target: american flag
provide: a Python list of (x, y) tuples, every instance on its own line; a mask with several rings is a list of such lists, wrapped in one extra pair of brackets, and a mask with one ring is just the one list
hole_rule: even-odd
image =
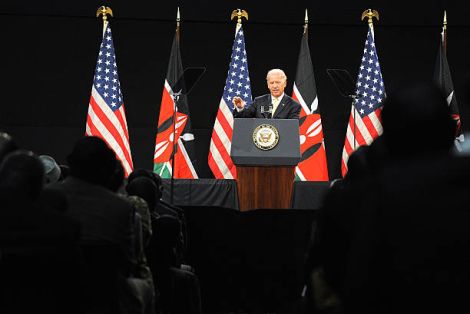
[(373, 26), (369, 25), (368, 32), (361, 64), (357, 80), (356, 89), (356, 97), (355, 102), (351, 109), (351, 113), (347, 129), (345, 142), (342, 157), (342, 164), (341, 168), (343, 177), (347, 172), (347, 162), (350, 155), (359, 147), (365, 145), (370, 145), (382, 132), (381, 114), (382, 108), (382, 103), (385, 97), (385, 91), (379, 62), (375, 46)]
[(108, 22), (104, 22), (103, 29), (103, 37), (99, 52), (88, 111), (86, 126), (86, 135), (100, 137), (112, 148), (121, 162), (124, 168), (126, 176), (133, 170), (133, 166), (129, 141), (128, 129), (126, 119), (124, 108), (123, 98), (120, 87), (111, 29)]
[(232, 54), (227, 77), (222, 98), (220, 102), (219, 107), (212, 134), (209, 154), (208, 163), (216, 179), (236, 179), (236, 168), (231, 159), (230, 155), (233, 127), (233, 117), (232, 112), (234, 108), (232, 101), (233, 97), (239, 96), (248, 104), (252, 103), (252, 98), (248, 67), (247, 55), (246, 55), (244, 35), (242, 27), (237, 25), (236, 33), (232, 48)]

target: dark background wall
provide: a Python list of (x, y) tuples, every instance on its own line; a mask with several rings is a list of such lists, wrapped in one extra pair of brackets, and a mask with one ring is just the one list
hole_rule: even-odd
[[(189, 96), (191, 116), (197, 142), (198, 170), (201, 177), (211, 177), (207, 164), (207, 155), (210, 135), (225, 81), (234, 33), (235, 22), (228, 20), (232, 10), (239, 7), (248, 11), (250, 19), (244, 25), (253, 96), (265, 93), (265, 73), (272, 67), (284, 68), (289, 78), (287, 92), (291, 94), (301, 36), (305, 8), (309, 8), (310, 24), (310, 45), (315, 71), (327, 151), (330, 178), (339, 177), (341, 153), (350, 106), (347, 100), (340, 98), (326, 74), (326, 68), (346, 68), (355, 78), (359, 66), (367, 29), (366, 23), (359, 20), (362, 11), (370, 7), (380, 12), (380, 20), (375, 27), (377, 48), (387, 91), (421, 80), (431, 80), (433, 72), (442, 20), (443, 9), (447, 9), (449, 21), (448, 55), (461, 112), (464, 130), (470, 128), (467, 90), (470, 77), (470, 23), (466, 15), (470, 10), (470, 4), (462, 1), (372, 1), (350, 0), (316, 2), (312, 1), (288, 1), (280, 2), (263, 0), (251, 1), (152, 1), (144, 0), (124, 1), (61, 1), (3, 0), (0, 4), (0, 90), (2, 95), (0, 105), (0, 128), (12, 134), (20, 145), (41, 154), (50, 154), (63, 163), (75, 140), (83, 135), (96, 58), (101, 37), (101, 20), (94, 17), (97, 8), (101, 5), (110, 5), (116, 17), (111, 20), (121, 84), (123, 91), (135, 167), (151, 168), (161, 95), (175, 24), (176, 6), (180, 6), (182, 18), (182, 54), (184, 66), (203, 66), (207, 69), (204, 76)], [(416, 130), (416, 134), (409, 135), (417, 140), (425, 135)]]

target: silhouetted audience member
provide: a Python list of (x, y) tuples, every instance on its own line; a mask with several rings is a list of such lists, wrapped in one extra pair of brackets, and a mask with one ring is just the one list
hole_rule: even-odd
[[(44, 190), (41, 194), (39, 202), (41, 203), (43, 207), (61, 213), (65, 213), (68, 207), (67, 199), (65, 195), (62, 191), (47, 189), (49, 190)], [(47, 186), (55, 183), (61, 180), (62, 174), (61, 169), (53, 157), (46, 155), (40, 155), (39, 158), (44, 168), (45, 178), (45, 185)]]
[(155, 208), (156, 213), (160, 215), (171, 215), (177, 217), (180, 221), (184, 222), (184, 214), (182, 209), (167, 203), (162, 200), (163, 194), (163, 188), (164, 190), (163, 183), (161, 177), (157, 174), (151, 171), (144, 169), (137, 169), (129, 175), (128, 180), (128, 185), (132, 183), (136, 179), (144, 177), (152, 180), (157, 189), (156, 193)]
[(181, 225), (177, 219), (170, 215), (161, 215), (156, 220), (154, 232), (151, 242), (152, 251), (148, 257), (152, 260), (154, 280), (160, 294), (159, 301), (157, 304), (157, 312), (178, 314), (195, 313), (193, 314), (201, 313), (201, 303), (199, 282), (197, 276), (191, 271), (181, 269), (178, 261), (178, 257), (176, 253), (177, 244), (181, 233)]
[(161, 177), (156, 173), (143, 169), (137, 169), (129, 175), (128, 182), (126, 189), (129, 195), (136, 195), (142, 197), (148, 202), (151, 213), (152, 221), (152, 225), (156, 218), (162, 215), (170, 215), (174, 217), (180, 222), (182, 231), (181, 236), (181, 240), (178, 244), (177, 251), (180, 263), (183, 263), (186, 251), (187, 240), (186, 225), (186, 219), (183, 210), (178, 207), (170, 205), (162, 200), (163, 194), (163, 183)]
[(390, 94), (385, 100), (382, 114), (383, 132), (384, 142), (387, 147), (389, 152), (393, 159), (407, 158), (418, 156), (433, 155), (437, 153), (444, 154), (448, 154), (453, 141), (455, 124), (451, 118), (449, 108), (443, 95), (439, 89), (433, 85), (421, 84)]
[(152, 214), (154, 210), (156, 202), (156, 188), (152, 181), (148, 178), (142, 177), (143, 178), (138, 178), (131, 183), (126, 186), (126, 190), (128, 194), (128, 198), (135, 204), (136, 212), (141, 216), (142, 234), (142, 243), (144, 248), (146, 248), (149, 242), (153, 232), (152, 229)]
[(79, 238), (80, 227), (79, 223), (61, 214), (43, 207), (39, 200), (45, 179), (43, 167), (39, 158), (31, 152), (25, 151), (17, 151), (6, 155), (0, 167), (0, 313), (35, 313), (39, 312), (52, 313), (80, 313), (82, 309), (78, 306), (70, 308), (70, 304), (79, 304), (79, 282), (78, 278), (79, 274), (77, 243)]
[(437, 87), (421, 84), (389, 94), (386, 100), (383, 111), (383, 138), (390, 156), (381, 171), (367, 184), (360, 210), (360, 218), (348, 258), (347, 276), (344, 286), (344, 305), (347, 313), (411, 313), (435, 310), (442, 312), (454, 312), (462, 306), (469, 309), (464, 300), (470, 285), (468, 268), (458, 261), (468, 259), (470, 255), (466, 253), (470, 240), (462, 225), (470, 223), (470, 214), (461, 211), (465, 203), (462, 195), (465, 173), (469, 168), (463, 163), (451, 158), (450, 153), (454, 136), (454, 126), (446, 100)]
[[(149, 213), (150, 227), (152, 231), (151, 236), (145, 246), (145, 253), (151, 272), (155, 275), (158, 269), (157, 265), (158, 261), (161, 257), (159, 255), (160, 253), (155, 245), (155, 241), (157, 224), (158, 219), (162, 216), (162, 212), (157, 210), (157, 201), (161, 194), (153, 179), (149, 175), (145, 174), (146, 175), (130, 177), (131, 179), (126, 187), (129, 197), (138, 197), (143, 199), (148, 205), (152, 209)], [(178, 240), (175, 246), (175, 258), (174, 267), (181, 267), (183, 256), (183, 237), (181, 232), (178, 237)], [(174, 212), (171, 216), (175, 218), (175, 222), (181, 223)], [(154, 281), (157, 294), (158, 294), (159, 288)], [(177, 230), (181, 230), (181, 226), (179, 226)]]
[(130, 203), (133, 208), (133, 216), (134, 242), (133, 244), (134, 250), (133, 254), (134, 258), (130, 274), (126, 281), (129, 294), (129, 298), (126, 298), (124, 304), (126, 313), (132, 313), (153, 314), (155, 311), (155, 295), (153, 279), (146, 260), (144, 248), (148, 243), (151, 233), (150, 213), (146, 201), (137, 196), (129, 196), (118, 193), (123, 190), (123, 185), (125, 173), (121, 162), (116, 160), (115, 169), (107, 185), (110, 190)]
[[(383, 166), (388, 158), (388, 152), (381, 135), (369, 146), (361, 146), (348, 158), (348, 171), (344, 179), (338, 179), (331, 186), (323, 201), (314, 229), (312, 247), (307, 257), (306, 273), (310, 274), (316, 278), (316, 288), (309, 286), (306, 292), (310, 294), (309, 302), (315, 300), (316, 304), (310, 303), (309, 307), (325, 311), (342, 311), (341, 303), (344, 298), (344, 282), (347, 275), (347, 265), (352, 243), (357, 229), (357, 223), (361, 218), (360, 211), (361, 205), (367, 194), (367, 186), (375, 175)], [(312, 284), (311, 276), (307, 283)]]
[(3, 193), (4, 200), (30, 204), (37, 200), (42, 190), (44, 183), (44, 169), (41, 162), (35, 154), (29, 151), (20, 151), (22, 150), (6, 155), (1, 165), (2, 174), (0, 178), (0, 188)]
[(125, 280), (129, 275), (134, 259), (133, 234), (133, 209), (129, 202), (118, 196), (107, 188), (115, 172), (116, 166), (116, 156), (102, 139), (95, 137), (84, 137), (76, 142), (72, 152), (67, 158), (70, 168), (70, 175), (63, 181), (51, 186), (50, 188), (65, 192), (69, 206), (67, 215), (78, 220), (82, 225), (82, 231), (80, 240), (88, 276), (84, 276), (88, 301), (92, 311), (99, 312), (115, 312), (119, 310), (118, 305), (126, 288)]
[[(439, 212), (443, 213), (445, 209), (437, 193), (430, 191), (439, 185), (443, 192), (445, 184), (435, 180), (444, 174), (435, 170), (438, 165), (446, 166), (453, 137), (454, 126), (444, 97), (435, 86), (420, 84), (388, 95), (383, 108), (383, 134), (369, 147), (361, 148), (351, 156), (348, 164), (349, 172), (340, 184), (333, 186), (325, 198), (319, 217), (315, 241), (311, 254), (317, 257), (311, 264), (317, 271), (312, 273), (316, 279), (317, 297), (317, 310), (339, 311), (347, 313), (392, 313), (423, 310), (418, 307), (436, 306), (438, 302), (425, 302), (424, 294), (437, 298), (436, 291), (446, 294), (427, 278), (426, 284), (433, 288), (413, 292), (407, 288), (407, 279), (412, 281), (416, 291), (424, 282), (418, 280), (420, 269), (411, 269), (412, 265), (402, 260), (398, 264), (396, 253), (410, 247), (405, 239), (409, 239), (409, 243), (416, 243), (408, 221), (418, 221), (418, 216), (423, 223), (414, 225), (419, 229), (428, 222), (432, 225), (437, 222), (427, 219), (427, 210), (441, 206)], [(429, 270), (434, 262), (424, 262), (428, 257), (422, 256), (422, 266)], [(415, 248), (415, 259), (419, 260), (421, 251)], [(432, 241), (430, 232), (428, 247), (439, 244)], [(429, 189), (430, 195), (423, 194), (421, 188)], [(394, 242), (402, 242), (396, 246), (389, 244)]]
[(135, 209), (135, 217), (137, 217), (139, 228), (140, 229), (135, 232), (139, 234), (138, 239), (136, 242), (136, 255), (137, 259), (142, 261), (146, 263), (146, 258), (144, 250), (148, 245), (150, 241), (152, 234), (151, 218), (149, 209), (146, 201), (142, 198), (134, 195), (130, 195), (126, 197)]
[(157, 198), (160, 193), (158, 189), (153, 180), (148, 177), (144, 176), (140, 176), (132, 179), (133, 180), (129, 181), (125, 189), (128, 195), (138, 196), (145, 200), (151, 212), (155, 212), (155, 208), (157, 203)]
[(127, 311), (130, 313), (140, 313), (151, 314), (155, 313), (156, 292), (152, 274), (146, 258), (145, 251), (151, 237), (150, 220), (150, 216), (147, 204), (143, 199), (137, 196), (128, 196), (129, 201), (135, 209), (134, 221), (135, 239), (134, 245), (135, 249), (135, 263), (132, 268), (131, 277), (126, 280), (134, 298), (134, 302), (130, 304), (133, 311)]
[(68, 214), (82, 222), (83, 227), (81, 241), (86, 244), (106, 244), (117, 245), (121, 250), (125, 258), (130, 261), (132, 254), (132, 208), (129, 203), (120, 198), (106, 188), (115, 171), (116, 159), (114, 152), (109, 148), (105, 142), (96, 137), (85, 137), (77, 141), (72, 152), (68, 157), (71, 173), (63, 182), (54, 186), (54, 188), (64, 191), (67, 196), (70, 206)]
[(161, 184), (161, 180), (160, 176), (152, 171), (146, 169), (140, 168), (136, 169), (133, 172), (129, 174), (128, 179), (128, 183), (132, 182), (133, 180), (134, 179), (140, 177), (146, 177), (152, 180), (157, 185), (159, 185), (159, 180)]

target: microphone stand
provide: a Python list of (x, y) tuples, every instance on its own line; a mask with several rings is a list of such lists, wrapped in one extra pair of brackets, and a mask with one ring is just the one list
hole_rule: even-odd
[(174, 161), (177, 151), (177, 146), (178, 144), (176, 138), (176, 121), (177, 103), (181, 95), (182, 91), (181, 90), (175, 93), (172, 93), (173, 103), (173, 119), (172, 123), (173, 127), (173, 147), (172, 152), (170, 156), (171, 160), (171, 168), (170, 189), (170, 202), (173, 206), (174, 202), (174, 179), (175, 159)]
[(351, 102), (353, 113), (352, 113), (354, 121), (353, 132), (353, 150), (356, 150), (356, 134), (357, 130), (356, 121), (356, 109), (355, 104), (359, 97), (356, 93), (356, 87), (348, 71), (343, 69), (326, 69), (327, 73), (331, 81), (332, 81), (340, 95), (345, 98), (350, 98)]
[(178, 92), (171, 92), (171, 96), (173, 100), (173, 119), (172, 123), (173, 129), (172, 135), (173, 137), (173, 147), (172, 152), (170, 156), (171, 160), (171, 167), (170, 190), (170, 201), (171, 205), (175, 205), (174, 202), (174, 185), (175, 159), (178, 149), (178, 140), (176, 140), (177, 130), (176, 131), (177, 120), (176, 122), (178, 106), (177, 104), (181, 97), (186, 97), (195, 85), (199, 80), (205, 71), (205, 67), (191, 67), (184, 70), (182, 75), (178, 78), (171, 88), (171, 90), (178, 90)]
[(266, 108), (263, 104), (261, 107), (261, 113), (265, 119), (269, 119), (272, 118), (272, 105), (270, 105), (268, 106), (268, 110), (266, 110)]

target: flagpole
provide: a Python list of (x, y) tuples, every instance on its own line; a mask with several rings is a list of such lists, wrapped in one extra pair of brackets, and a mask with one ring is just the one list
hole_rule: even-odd
[(308, 9), (305, 9), (305, 14), (304, 27), (303, 25), (304, 30), (303, 34), (307, 34), (308, 30), (308, 21), (309, 23), (308, 16)]
[[(366, 17), (368, 20), (368, 26), (372, 33), (372, 36), (374, 36), (373, 20), (374, 16), (378, 21), (379, 19), (379, 13), (375, 10), (368, 9), (364, 11), (363, 12), (361, 16), (361, 21), (365, 19)], [(358, 95), (354, 95), (353, 94), (352, 99), (353, 107), (352, 105), (353, 111), (354, 126), (353, 131), (353, 149), (355, 152), (356, 148), (356, 135), (357, 131), (356, 118), (356, 109), (355, 104), (357, 96)]]
[[(174, 178), (175, 162), (175, 158), (177, 151), (176, 128), (176, 121), (177, 103), (180, 97), (181, 91), (176, 92), (172, 89), (173, 107), (173, 117), (172, 121), (173, 125), (173, 148), (171, 156), (171, 168), (170, 191), (170, 203), (174, 206)], [(179, 44), (180, 18), (179, 6), (177, 9), (176, 26), (176, 39)], [(173, 73), (178, 73), (178, 62), (174, 62), (173, 67)], [(176, 82), (179, 78), (175, 77), (174, 80), (176, 81), (171, 83), (176, 85)]]
[(444, 17), (443, 24), (442, 37), (443, 49), (443, 53), (446, 54), (447, 48), (447, 19), (446, 12), (444, 9)]

